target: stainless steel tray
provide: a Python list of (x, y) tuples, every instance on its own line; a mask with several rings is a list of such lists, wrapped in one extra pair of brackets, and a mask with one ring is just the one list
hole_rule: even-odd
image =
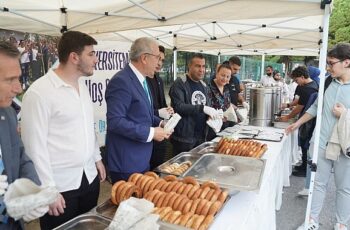
[[(200, 155), (192, 153), (193, 152), (183, 152), (162, 164), (154, 169), (154, 171), (161, 173), (168, 174), (172, 174), (172, 173), (165, 172), (163, 169), (167, 166), (172, 165), (170, 164), (176, 163), (180, 164), (186, 161), (190, 161), (192, 164), (193, 165), (200, 157)], [(182, 176), (180, 175), (175, 175), (177, 176)], [(174, 175), (176, 174), (173, 174)]]
[(107, 228), (111, 221), (111, 220), (108, 219), (98, 215), (91, 213), (87, 213), (89, 214), (84, 214), (77, 217), (67, 222), (56, 228), (54, 229), (57, 230), (103, 230)]
[(211, 153), (215, 153), (216, 151), (217, 142), (205, 142), (196, 147), (189, 151), (192, 153), (200, 154)]
[(228, 189), (229, 193), (232, 194), (235, 190), (242, 191), (254, 191), (259, 190), (263, 176), (266, 161), (262, 159), (259, 159), (247, 157), (224, 155), (222, 154), (208, 153), (203, 155), (183, 176), (193, 176), (200, 182), (208, 181), (209, 180), (214, 181), (220, 185), (220, 187)]
[(115, 213), (118, 207), (118, 206), (112, 203), (110, 199), (108, 199), (108, 200), (97, 206), (93, 212), (94, 212), (104, 217), (109, 219), (113, 219)]

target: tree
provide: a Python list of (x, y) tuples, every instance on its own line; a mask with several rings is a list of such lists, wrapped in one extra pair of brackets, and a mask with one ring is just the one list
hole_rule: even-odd
[(350, 0), (334, 0), (334, 2), (332, 14), (330, 18), (329, 37), (329, 42), (328, 46), (331, 47), (336, 44), (342, 42), (346, 42), (350, 43), (350, 13), (349, 15), (350, 9)]

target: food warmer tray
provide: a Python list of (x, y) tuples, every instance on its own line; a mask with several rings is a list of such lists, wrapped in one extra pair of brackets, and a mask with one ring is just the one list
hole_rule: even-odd
[(220, 187), (228, 189), (229, 193), (231, 194), (237, 191), (256, 191), (260, 189), (261, 183), (266, 162), (266, 160), (247, 157), (235, 156), (211, 153), (208, 153), (201, 156), (201, 158), (182, 176), (192, 176), (196, 178), (199, 182), (209, 181), (213, 181), (217, 183)]
[(106, 218), (102, 216), (97, 215), (93, 213), (87, 213), (89, 214), (85, 214), (78, 216), (71, 220), (59, 226), (59, 227), (55, 228), (55, 230), (102, 230), (106, 229), (109, 225), (111, 221), (111, 220)]
[(163, 169), (167, 166), (172, 165), (170, 164), (176, 163), (180, 164), (184, 162), (189, 161), (193, 164), (192, 165), (200, 158), (200, 155), (192, 153), (193, 152), (182, 152), (176, 156), (160, 165), (154, 169), (154, 171), (160, 173), (165, 174), (169, 174), (178, 176), (182, 176), (175, 174), (166, 172), (161, 169)]
[(264, 131), (258, 134), (258, 135), (254, 137), (255, 140), (270, 141), (274, 142), (278, 142), (282, 141), (283, 137), (284, 137), (284, 133), (282, 132), (274, 132), (268, 131)]

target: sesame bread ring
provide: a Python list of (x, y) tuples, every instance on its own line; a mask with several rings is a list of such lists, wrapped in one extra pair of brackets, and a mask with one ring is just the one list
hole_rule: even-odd
[(184, 198), (187, 198), (185, 196), (181, 195), (177, 196), (179, 197), (174, 201), (173, 207), (172, 205), (173, 210), (178, 210), (178, 207), (181, 202)]
[(165, 192), (167, 188), (170, 184), (172, 182), (167, 182), (163, 184), (164, 185), (160, 187), (159, 190)]
[(222, 191), (222, 192), (218, 198), (218, 202), (219, 201), (223, 204), (225, 201), (228, 195), (227, 191)]
[(191, 176), (186, 176), (188, 177), (184, 177), (182, 181), (183, 183), (187, 184), (198, 185), (198, 183), (195, 178)]
[(162, 218), (162, 221), (166, 222), (170, 222), (168, 220), (173, 213), (174, 211), (173, 210), (169, 212)]
[(204, 199), (200, 199), (202, 200), (200, 201), (195, 212), (195, 214), (200, 214), (203, 208), (208, 201)]
[(173, 195), (169, 200), (167, 205), (172, 208), (176, 200), (180, 195), (176, 193), (174, 194)]
[(215, 201), (217, 202), (212, 203), (207, 214), (208, 215), (215, 215), (221, 207), (221, 205), (220, 201)]
[(182, 210), (186, 204), (187, 202), (188, 204), (189, 199), (186, 197), (184, 197), (180, 202), (176, 210), (178, 211), (182, 211)]
[(137, 174), (138, 173), (134, 173), (130, 175), (127, 181), (129, 182), (133, 182), (134, 184), (135, 177)]
[(195, 229), (195, 230), (199, 229), (199, 228), (201, 224), (205, 218), (205, 216), (201, 215), (197, 215), (199, 216), (195, 217), (194, 221), (191, 227), (191, 229)]
[(135, 183), (136, 186), (141, 187), (142, 182), (145, 180), (146, 176), (145, 176), (141, 174), (141, 178), (140, 176), (138, 180), (137, 178), (137, 181)]
[(213, 222), (214, 218), (214, 216), (212, 215), (207, 215), (203, 221), (202, 222), (199, 228), (199, 230), (207, 230), (212, 222)]
[(132, 192), (131, 190), (130, 193), (129, 197), (133, 196), (137, 198), (142, 198), (142, 193), (141, 189), (134, 185), (133, 188)]
[(210, 187), (212, 189), (219, 189), (219, 187), (215, 182), (211, 181), (207, 181), (205, 182), (201, 185), (201, 187), (202, 189), (206, 187)]
[(205, 198), (210, 190), (210, 188), (209, 187), (205, 187), (200, 195), (200, 198), (203, 199)]
[(164, 180), (161, 180), (156, 184), (155, 189), (160, 190), (161, 187), (166, 183), (168, 183)]
[(210, 200), (213, 195), (215, 191), (214, 189), (210, 189), (208, 193), (205, 198), (206, 200), (210, 201)]
[(217, 200), (221, 193), (222, 192), (221, 189), (219, 189), (215, 190), (215, 191), (211, 198), (210, 199), (211, 203), (212, 202), (218, 201)]
[(187, 195), (189, 199), (192, 199), (192, 197), (195, 193), (200, 187), (199, 185), (196, 185), (192, 187), (190, 191), (189, 191)]
[(168, 207), (166, 206), (171, 207), (169, 205), (169, 201), (171, 197), (176, 193), (172, 192), (170, 193), (166, 193), (165, 199), (164, 200), (162, 204), (162, 207)]
[(153, 179), (158, 179), (159, 177), (155, 172), (149, 171), (143, 174), (145, 175), (155, 178)]
[(193, 201), (190, 211), (191, 213), (195, 213), (199, 203), (200, 203), (201, 199), (197, 199)]
[(162, 209), (163, 208), (159, 208), (155, 207), (155, 209), (154, 207), (152, 213), (157, 214), (159, 214)]
[(198, 214), (206, 216), (208, 214), (209, 210), (212, 205), (212, 202), (209, 201), (208, 200), (202, 208), (200, 213)]
[(163, 178), (165, 181), (171, 182), (172, 181), (176, 181), (177, 179), (177, 177), (173, 175), (168, 175)]
[(124, 183), (123, 183), (119, 186), (118, 187), (116, 191), (116, 193), (115, 198), (118, 204), (120, 203), (119, 198), (121, 193), (124, 188), (126, 183), (132, 183), (130, 182), (126, 182)]
[(180, 222), (183, 215), (180, 215), (173, 223), (173, 224), (178, 225), (180, 225)]
[(161, 181), (163, 181), (163, 179), (159, 178), (155, 180), (154, 180), (149, 187), (148, 191), (152, 191), (155, 190), (156, 185)]
[(136, 185), (139, 180), (143, 177), (143, 175), (139, 173), (136, 173), (132, 174), (132, 175), (129, 179), (131, 180), (127, 182), (131, 182), (135, 184)]
[(173, 223), (181, 216), (181, 212), (180, 211), (177, 211), (173, 212), (169, 218), (168, 217), (167, 222), (172, 223)]
[(193, 185), (191, 184), (187, 184), (187, 185), (182, 193), (182, 195), (183, 195), (187, 196), (188, 192), (193, 188)]
[(130, 187), (135, 186), (132, 182), (127, 182), (125, 183), (120, 187), (124, 187), (120, 190), (122, 191), (118, 194), (117, 199), (118, 203), (120, 203), (124, 200), (126, 200), (126, 197), (125, 196), (127, 192)]
[[(135, 189), (138, 188), (138, 187), (134, 185), (130, 185), (132, 186), (129, 186), (125, 193), (123, 197), (122, 196), (120, 201), (121, 202), (128, 199), (135, 193)], [(131, 183), (130, 181), (129, 183)]]
[(170, 183), (167, 187), (165, 191), (165, 192), (169, 192), (173, 191), (173, 189), (178, 182), (177, 181), (174, 181), (170, 182)]
[(180, 221), (180, 225), (182, 226), (186, 226), (186, 225), (190, 218), (192, 218), (192, 217), (194, 214), (190, 212), (189, 213), (182, 215)]
[(164, 218), (168, 213), (172, 211), (173, 210), (169, 207), (166, 207), (159, 213), (160, 219), (164, 219)]
[(144, 191), (145, 186), (149, 181), (153, 181), (155, 179), (153, 178), (148, 176), (144, 176), (143, 180), (140, 185), (141, 190)]
[(160, 197), (163, 193), (158, 190), (154, 190), (156, 191), (156, 194), (155, 194), (153, 199), (152, 202), (155, 206)]
[(180, 181), (181, 185), (176, 192), (176, 193), (181, 194), (182, 194), (182, 193), (186, 187), (187, 185), (181, 182)]
[(151, 202), (152, 202), (152, 199), (153, 201), (155, 194), (156, 196), (157, 190), (152, 190), (154, 191), (150, 191), (145, 194), (144, 194), (143, 198)]
[(188, 221), (185, 226), (185, 227), (190, 228), (192, 227), (190, 226), (192, 226), (195, 219), (198, 215), (195, 214), (193, 215), (192, 216)]
[(187, 200), (187, 202), (181, 211), (182, 211), (183, 214), (185, 214), (189, 212), (190, 212), (191, 206), (192, 208), (193, 201), (191, 200)]
[(177, 190), (181, 187), (183, 183), (178, 181), (177, 180), (173, 188), (172, 187), (172, 191), (177, 192)]
[(156, 180), (152, 178), (153, 179), (148, 180), (146, 184), (145, 184), (142, 192), (144, 193), (142, 194), (146, 194), (149, 190), (150, 192), (150, 188), (151, 184)]
[(194, 195), (190, 198), (193, 200), (194, 200), (200, 197), (200, 193), (201, 194), (203, 190), (200, 188), (194, 193)]
[(123, 180), (117, 182), (112, 186), (111, 193), (111, 199), (112, 203), (117, 205), (118, 204), (117, 197), (118, 192), (117, 194), (118, 189), (122, 184), (127, 183)]
[(167, 194), (166, 193), (162, 193), (162, 194), (159, 198), (155, 206), (158, 207), (162, 207), (162, 204)]

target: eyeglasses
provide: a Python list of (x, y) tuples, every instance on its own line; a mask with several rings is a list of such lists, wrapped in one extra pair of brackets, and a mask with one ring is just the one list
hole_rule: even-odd
[(145, 54), (153, 56), (157, 58), (159, 62), (160, 60), (161, 62), (161, 58), (160, 54), (158, 55), (157, 55), (150, 53), (145, 53)]
[(343, 60), (338, 60), (340, 61), (332, 62), (327, 62), (327, 64), (329, 67), (333, 67), (334, 65), (334, 64), (345, 61)]

